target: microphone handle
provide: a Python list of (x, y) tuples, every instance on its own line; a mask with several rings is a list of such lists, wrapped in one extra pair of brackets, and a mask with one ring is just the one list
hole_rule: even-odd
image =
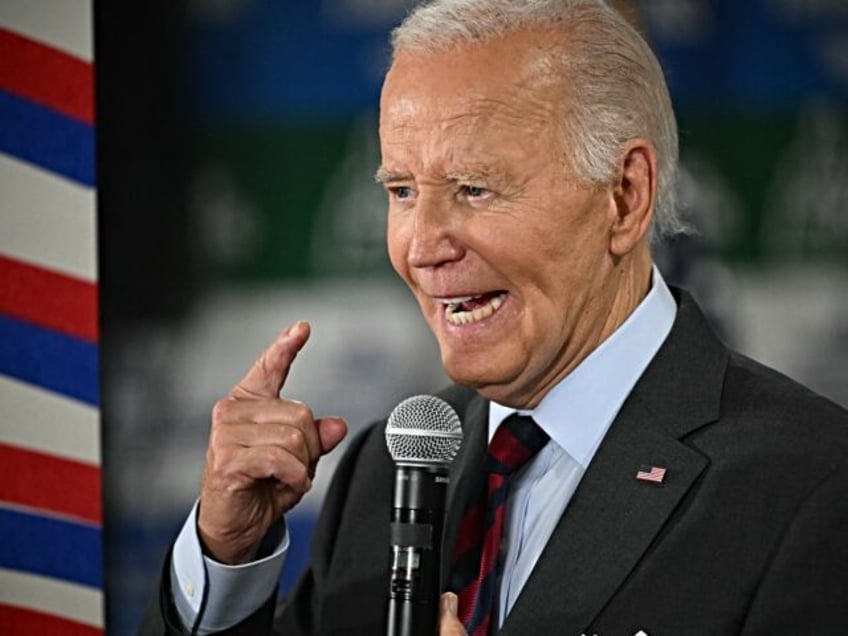
[(435, 636), (437, 627), (440, 580), (441, 547), (446, 493), (448, 478), (446, 465), (422, 466), (397, 464), (393, 506), (391, 515), (390, 562), (390, 580), (387, 636)]

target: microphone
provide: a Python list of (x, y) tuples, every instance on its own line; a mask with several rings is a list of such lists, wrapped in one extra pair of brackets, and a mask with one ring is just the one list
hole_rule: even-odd
[(390, 533), (390, 576), (387, 636), (432, 636), (436, 634), (440, 588), (440, 555), (449, 465), (458, 452), (463, 437), (459, 417), (449, 404), (434, 396), (420, 395), (406, 399), (395, 407), (388, 419), (385, 435), (388, 448), (396, 466)]

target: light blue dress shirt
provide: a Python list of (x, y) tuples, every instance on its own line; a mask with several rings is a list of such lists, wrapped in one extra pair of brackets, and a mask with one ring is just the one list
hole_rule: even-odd
[[(546, 395), (535, 409), (521, 412), (532, 416), (551, 438), (551, 442), (517, 475), (508, 498), (504, 531), (505, 551), (498, 610), (500, 625), (512, 607), (606, 433), (632, 389), (668, 335), (676, 314), (676, 304), (658, 270), (654, 267), (652, 288), (643, 301), (619, 328)], [(274, 591), (290, 541), (287, 534), (273, 553), (263, 559), (239, 566), (224, 566), (203, 555), (196, 530), (196, 505), (174, 545), (171, 573), (172, 588), (177, 609), (186, 628), (195, 626), (201, 635), (237, 624), (257, 609)], [(502, 420), (516, 410), (491, 402), (489, 413), (489, 440)], [(198, 626), (197, 621), (202, 605), (203, 611)]]
[[(498, 610), (500, 626), (513, 606), (606, 433), (632, 389), (668, 335), (676, 315), (676, 304), (662, 277), (655, 267), (652, 289), (643, 301), (621, 326), (545, 396), (535, 409), (520, 412), (531, 416), (552, 439), (516, 477), (507, 499), (503, 538), (505, 547)], [(489, 441), (502, 421), (517, 410), (491, 402), (489, 413)]]

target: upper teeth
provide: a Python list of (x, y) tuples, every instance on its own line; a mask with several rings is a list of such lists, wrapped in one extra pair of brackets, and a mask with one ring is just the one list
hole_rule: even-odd
[(462, 310), (458, 307), (463, 303), (475, 298), (480, 298), (480, 296), (469, 296), (444, 299), (439, 299), (445, 306), (445, 316), (448, 322), (455, 325), (467, 324), (484, 319), (492, 315), (504, 302), (505, 294), (500, 294), (491, 298), (484, 304), (471, 310)]
[(442, 304), (449, 305), (454, 305), (469, 301), (477, 296), (459, 296), (461, 297), (446, 298), (442, 298), (438, 299)]

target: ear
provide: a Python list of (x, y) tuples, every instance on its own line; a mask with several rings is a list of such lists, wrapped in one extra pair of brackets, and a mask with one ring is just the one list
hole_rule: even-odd
[(619, 170), (613, 193), (614, 213), (610, 230), (610, 252), (616, 256), (623, 256), (629, 253), (647, 236), (653, 217), (657, 183), (657, 164), (656, 153), (651, 143), (644, 139), (633, 139), (625, 145)]

